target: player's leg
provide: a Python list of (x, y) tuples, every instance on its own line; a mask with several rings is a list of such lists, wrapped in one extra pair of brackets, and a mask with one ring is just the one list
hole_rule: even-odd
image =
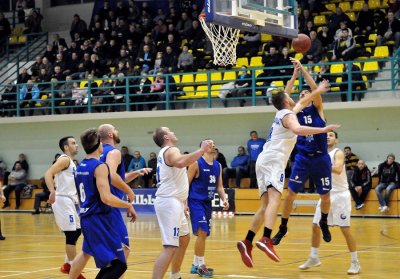
[(171, 278), (173, 279), (177, 279), (181, 277), (180, 272), (180, 271), (185, 254), (190, 241), (190, 235), (188, 232), (187, 234), (179, 237), (179, 246), (173, 256), (171, 263)]
[(102, 268), (98, 274), (97, 273), (96, 279), (109, 279), (120, 278), (125, 272), (127, 268), (127, 264), (118, 259), (116, 259), (112, 261), (109, 267), (103, 268)]
[(320, 219), (321, 213), (320, 204), (320, 200), (317, 205), (313, 220), (312, 231), (311, 246), (311, 250), (310, 255), (306, 262), (300, 266), (299, 265), (299, 269), (304, 270), (308, 269), (311, 267), (319, 266), (321, 263), (319, 259), (318, 254), (319, 249), (321, 240), (321, 232), (318, 223)]
[(174, 246), (164, 246), (162, 251), (161, 252), (161, 253), (156, 260), (153, 269), (152, 278), (155, 279), (162, 279), (164, 276), (167, 270), (178, 247)]
[(79, 277), (87, 263), (91, 257), (90, 255), (83, 252), (80, 252), (74, 259), (72, 262), (71, 267), (69, 273), (69, 279), (74, 279), (79, 278)]
[(361, 267), (358, 259), (356, 243), (355, 239), (352, 235), (351, 232), (350, 227), (341, 227), (341, 229), (342, 233), (345, 238), (349, 251), (351, 255), (351, 265), (348, 271), (348, 274), (356, 274), (360, 273), (361, 269)]

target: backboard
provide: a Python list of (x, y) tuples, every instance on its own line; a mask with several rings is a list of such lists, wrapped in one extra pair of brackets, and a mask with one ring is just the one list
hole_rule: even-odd
[(263, 33), (291, 38), (295, 38), (298, 34), (297, 27), (298, 22), (297, 15), (297, 5), (296, 0), (205, 0), (205, 4), (204, 9), (206, 22), (230, 27), (251, 32)]

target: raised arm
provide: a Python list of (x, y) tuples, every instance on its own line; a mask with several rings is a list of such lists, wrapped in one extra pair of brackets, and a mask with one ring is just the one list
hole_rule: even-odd
[(306, 95), (298, 101), (293, 109), (293, 110), (296, 114), (301, 111), (307, 106), (309, 105), (309, 103), (315, 100), (321, 94), (326, 92), (329, 91), (330, 87), (330, 85), (328, 81), (327, 80), (323, 80), (315, 90), (313, 90), (311, 94), (308, 94)]
[(212, 146), (211, 141), (206, 140), (202, 142), (201, 147), (197, 150), (191, 153), (187, 154), (181, 154), (179, 149), (176, 147), (172, 147), (168, 149), (165, 153), (165, 161), (168, 165), (179, 168), (183, 168), (188, 166), (192, 164), (200, 158), (204, 153), (208, 151), (211, 147)]
[[(298, 79), (299, 75), (299, 70), (298, 66), (294, 64), (292, 60), (291, 60), (294, 66), (294, 69), (293, 74), (290, 80), (288, 81), (284, 91), (289, 95), (291, 94), (295, 81)], [(296, 61), (298, 61), (297, 59)]]
[(334, 125), (336, 124), (325, 126), (327, 127), (320, 128), (304, 126), (300, 125), (295, 114), (288, 114), (282, 119), (283, 125), (297, 135), (304, 136), (323, 133), (328, 133), (326, 132), (332, 131), (340, 127), (340, 125)]

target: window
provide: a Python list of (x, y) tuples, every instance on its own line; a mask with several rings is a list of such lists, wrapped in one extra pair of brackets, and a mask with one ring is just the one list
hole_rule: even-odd
[(51, 7), (59, 6), (64, 5), (71, 5), (75, 4), (90, 3), (95, 1), (93, 0), (50, 0)]

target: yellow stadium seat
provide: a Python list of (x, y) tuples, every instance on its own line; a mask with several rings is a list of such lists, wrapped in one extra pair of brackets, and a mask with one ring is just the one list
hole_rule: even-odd
[(380, 0), (369, 0), (368, 3), (369, 7), (371, 10), (375, 9), (379, 9), (380, 7)]
[(226, 81), (235, 81), (236, 79), (236, 72), (234, 71), (227, 71), (229, 72), (224, 72), (224, 75), (223, 80)]
[(279, 81), (273, 81), (271, 82), (271, 86), (277, 87), (278, 88), (283, 89), (284, 87), (285, 86), (283, 81), (281, 80), (277, 80)]
[(211, 82), (217, 82), (222, 81), (222, 73), (218, 71), (212, 71), (211, 74)]
[(25, 44), (27, 41), (27, 36), (19, 36), (18, 39), (18, 43), (21, 44)]
[(344, 64), (333, 64), (332, 66), (331, 64), (330, 71), (331, 75), (341, 75), (343, 72)]
[(318, 15), (320, 16), (315, 16), (314, 19), (314, 25), (317, 26), (328, 24), (327, 23), (325, 15)]
[(389, 56), (389, 50), (388, 46), (378, 46), (376, 47), (375, 47), (373, 56), (371, 57), (374, 58), (388, 58)]
[(202, 83), (207, 82), (207, 73), (203, 72), (204, 73), (197, 73), (195, 76), (195, 82), (198, 83)]
[(366, 88), (369, 88), (369, 82), (367, 76), (363, 75), (362, 78), (365, 83)]
[(177, 74), (172, 76), (175, 82), (176, 83), (180, 83), (181, 81), (181, 75)]
[(266, 34), (262, 33), (261, 36), (261, 42), (264, 43), (272, 40), (272, 35), (268, 34)]
[(186, 96), (188, 96), (190, 98), (194, 96), (195, 94), (194, 86), (187, 86), (183, 87), (183, 89), (184, 93), (185, 91)]
[(362, 67), (360, 62), (356, 62), (352, 64), (358, 66), (361, 71), (362, 69)]
[(367, 61), (364, 63), (363, 70), (362, 68), (363, 73), (375, 73), (379, 71), (379, 66), (377, 61)]
[(147, 78), (149, 79), (152, 84), (154, 80), (154, 76), (148, 76)]
[(326, 9), (330, 11), (331, 12), (336, 12), (336, 4), (334, 3), (328, 3), (330, 4), (325, 4)]
[(336, 92), (340, 91), (340, 87), (339, 86), (341, 82), (342, 84), (342, 77), (337, 77), (335, 83), (337, 84), (333, 84), (330, 89), (331, 92)]
[(344, 13), (349, 12), (347, 11), (351, 10), (351, 6), (350, 2), (346, 2), (348, 1), (344, 2), (340, 2), (338, 6), (339, 7), (341, 8)]
[(352, 6), (352, 10), (355, 11), (361, 11), (363, 7), (364, 3), (364, 1), (363, 0), (361, 1), (354, 1)]
[(200, 85), (202, 86), (198, 86), (196, 90), (195, 97), (193, 98), (208, 98), (208, 91), (209, 87), (206, 85)]
[(181, 78), (181, 83), (193, 83), (194, 81), (193, 74), (183, 74)]
[(262, 60), (262, 56), (255, 56), (251, 58), (250, 63), (250, 67), (262, 67), (263, 65)]
[(247, 66), (249, 66), (248, 59), (247, 57), (241, 57), (237, 59), (236, 63), (235, 68), (239, 68), (243, 66), (249, 67)]
[(9, 39), (9, 44), (17, 44), (18, 42), (18, 36), (10, 36)]
[(346, 12), (346, 14), (350, 19), (351, 21), (355, 22), (356, 20), (356, 16), (354, 12)]
[(218, 97), (220, 90), (222, 85), (220, 84), (214, 84), (216, 85), (212, 85), (211, 90), (211, 97)]
[(88, 82), (86, 81), (81, 81), (80, 84), (81, 85), (78, 87), (83, 88), (87, 87)]

